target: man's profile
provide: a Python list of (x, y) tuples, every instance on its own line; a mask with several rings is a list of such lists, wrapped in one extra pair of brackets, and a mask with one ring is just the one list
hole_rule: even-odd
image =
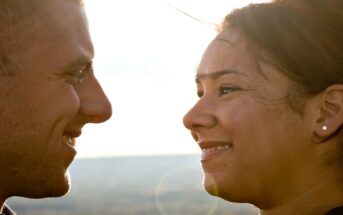
[(81, 0), (0, 0), (0, 150), (0, 213), (10, 214), (4, 204), (7, 198), (14, 196), (19, 196), (33, 198), (56, 197), (61, 196), (68, 192), (70, 185), (67, 169), (76, 155), (75, 144), (75, 138), (81, 135), (82, 127), (88, 123), (102, 123), (111, 117), (111, 106), (94, 75), (92, 67), (93, 48), (89, 33), (84, 9)]

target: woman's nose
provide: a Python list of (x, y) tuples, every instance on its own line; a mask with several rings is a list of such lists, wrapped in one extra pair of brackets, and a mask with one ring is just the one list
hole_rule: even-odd
[(183, 123), (185, 127), (192, 131), (196, 132), (201, 130), (202, 129), (214, 127), (216, 123), (216, 119), (211, 109), (209, 104), (205, 101), (199, 100), (186, 114), (183, 119)]

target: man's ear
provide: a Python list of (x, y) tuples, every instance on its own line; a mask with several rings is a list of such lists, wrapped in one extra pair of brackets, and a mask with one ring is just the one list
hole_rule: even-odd
[(336, 134), (340, 129), (343, 122), (343, 84), (336, 84), (328, 87), (322, 94), (320, 106), (320, 113), (318, 118), (315, 124), (314, 133), (316, 141), (314, 142), (323, 142)]

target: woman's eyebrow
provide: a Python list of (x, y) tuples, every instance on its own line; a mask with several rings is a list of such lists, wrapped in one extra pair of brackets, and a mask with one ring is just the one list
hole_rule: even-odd
[(200, 79), (209, 78), (213, 80), (215, 80), (219, 78), (224, 75), (235, 74), (246, 76), (246, 75), (234, 69), (225, 69), (223, 70), (219, 70), (215, 72), (207, 74), (199, 74), (201, 75), (197, 74), (196, 77), (196, 83), (199, 83), (200, 81)]

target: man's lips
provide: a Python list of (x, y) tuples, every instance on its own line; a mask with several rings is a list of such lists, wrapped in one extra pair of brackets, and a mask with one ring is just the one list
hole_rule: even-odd
[(66, 156), (65, 161), (66, 166), (69, 166), (73, 160), (77, 153), (76, 149), (75, 148), (75, 138), (70, 136), (68, 136), (64, 134), (62, 137), (61, 141), (62, 147), (64, 151), (63, 155), (64, 154)]
[(70, 146), (75, 147), (76, 142), (75, 139), (75, 138), (68, 136), (63, 136), (62, 139), (62, 141), (66, 144)]
[(63, 142), (70, 146), (75, 147), (76, 142), (75, 139), (76, 138), (80, 136), (81, 135), (81, 131), (79, 131), (73, 130), (75, 131), (68, 130), (70, 131), (65, 131), (63, 134)]

